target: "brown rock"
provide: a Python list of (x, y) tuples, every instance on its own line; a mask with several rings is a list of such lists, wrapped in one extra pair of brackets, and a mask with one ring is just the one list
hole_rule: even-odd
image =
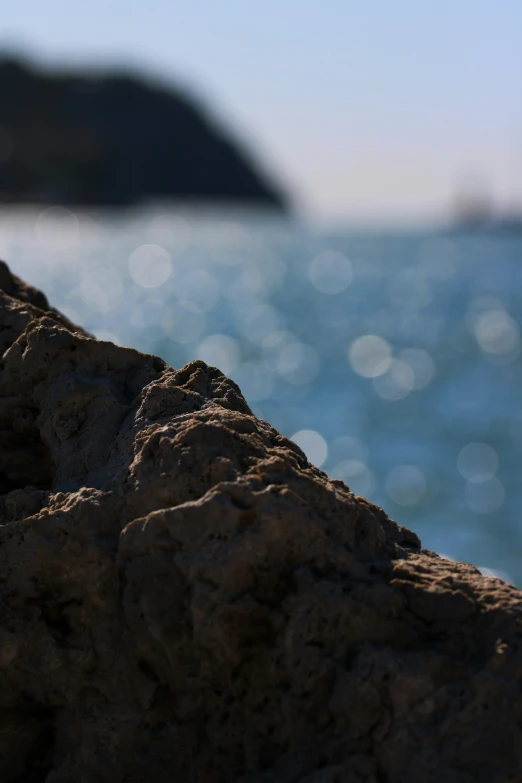
[(298, 447), (252, 414), (235, 383), (198, 360), (176, 371), (159, 359), (91, 338), (50, 309), (44, 297), (1, 269), (0, 320), (3, 356), (0, 375), (0, 778), (3, 783), (173, 783), (502, 783), (522, 781), (522, 702), (520, 697), (522, 608), (520, 591), (465, 564), (453, 563), (422, 549), (416, 535), (392, 522), (385, 513), (308, 463)]

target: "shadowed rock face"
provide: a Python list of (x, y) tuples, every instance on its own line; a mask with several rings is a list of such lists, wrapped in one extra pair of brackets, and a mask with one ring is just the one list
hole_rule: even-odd
[(522, 704), (520, 698), (522, 607), (519, 591), (464, 564), (449, 562), (421, 548), (417, 536), (390, 520), (385, 513), (308, 463), (298, 447), (251, 413), (237, 386), (215, 369), (196, 361), (176, 371), (157, 358), (89, 338), (49, 308), (44, 297), (1, 268), (0, 329), (3, 353), (0, 374), (0, 762), (2, 783), (144, 783), (149, 781), (219, 783), (497, 783), (522, 780)]

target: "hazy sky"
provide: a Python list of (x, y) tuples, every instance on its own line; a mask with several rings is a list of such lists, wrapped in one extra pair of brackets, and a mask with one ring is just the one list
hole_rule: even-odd
[(121, 63), (135, 65), (190, 86), (238, 136), (245, 138), (254, 152), (289, 189), (301, 207), (311, 214), (336, 219), (420, 217), (444, 213), (458, 185), (474, 173), (498, 201), (522, 200), (522, 0), (185, 0), (2, 0), (0, 43), (50, 62)]

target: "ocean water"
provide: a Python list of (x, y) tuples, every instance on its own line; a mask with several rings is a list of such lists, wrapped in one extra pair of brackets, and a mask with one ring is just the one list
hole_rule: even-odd
[(238, 382), (255, 413), (298, 442), (313, 463), (383, 507), (391, 517), (415, 530), (427, 547), (454, 559), (472, 562), (484, 572), (522, 586), (521, 469), (522, 429), (522, 236), (428, 231), (406, 232), (320, 231), (291, 220), (242, 213), (214, 214), (177, 209), (147, 209), (123, 215), (84, 214), (53, 208), (0, 213), (0, 254), (16, 273), (45, 291), (53, 304), (99, 337), (159, 355), (176, 368), (197, 357), (220, 368)]

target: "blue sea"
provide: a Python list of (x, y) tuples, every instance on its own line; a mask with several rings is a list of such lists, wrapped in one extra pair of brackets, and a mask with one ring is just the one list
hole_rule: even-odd
[(260, 214), (153, 207), (126, 214), (75, 213), (62, 208), (28, 209), (0, 213), (0, 254), (16, 274), (44, 290), (55, 306), (101, 338), (160, 355), (176, 368), (197, 357), (220, 368), (238, 383), (254, 412), (300, 444), (312, 462), (384, 508), (391, 517), (415, 530), (425, 546), (448, 557), (473, 563), (485, 573), (522, 586), (521, 466), (522, 434), (522, 235), (421, 230), (322, 230), (294, 220)]

